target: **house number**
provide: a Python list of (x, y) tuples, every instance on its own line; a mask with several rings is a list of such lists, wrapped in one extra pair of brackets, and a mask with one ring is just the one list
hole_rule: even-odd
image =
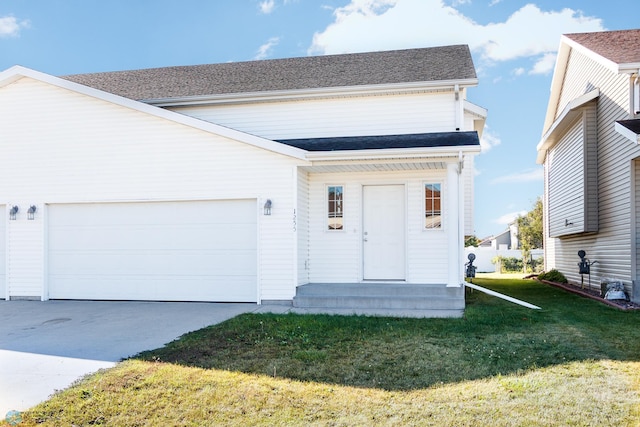
[(296, 232), (297, 230), (297, 222), (296, 211), (294, 208), (293, 213), (293, 232)]

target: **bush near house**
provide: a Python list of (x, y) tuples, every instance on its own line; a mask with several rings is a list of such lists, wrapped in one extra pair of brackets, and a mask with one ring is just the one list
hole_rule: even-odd
[(543, 273), (537, 276), (539, 280), (544, 280), (557, 283), (568, 283), (568, 281), (564, 275), (556, 269), (552, 269), (552, 270)]

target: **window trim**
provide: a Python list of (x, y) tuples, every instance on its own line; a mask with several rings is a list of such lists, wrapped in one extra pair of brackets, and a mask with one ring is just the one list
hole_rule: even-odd
[[(325, 187), (324, 197), (325, 201), (324, 206), (324, 231), (334, 233), (340, 232), (344, 232), (346, 228), (344, 222), (344, 214), (345, 210), (344, 206), (345, 202), (345, 190), (346, 186), (343, 184), (326, 184)], [(340, 205), (341, 209), (340, 216), (330, 216), (331, 214), (329, 207), (329, 203), (331, 202), (329, 198), (329, 190), (333, 187), (340, 187), (341, 189), (342, 200)], [(332, 218), (342, 218), (342, 228), (330, 228), (330, 222)]]
[[(444, 203), (443, 190), (444, 186), (442, 181), (436, 180), (432, 181), (422, 181), (422, 193), (421, 197), (422, 203), (421, 213), (422, 229), (424, 231), (440, 231), (444, 229)], [(438, 226), (434, 227), (427, 227), (427, 220), (426, 197), (427, 185), (436, 185), (439, 187), (440, 217), (440, 222)], [(436, 212), (433, 209), (432, 212)], [(434, 217), (436, 216), (432, 215)]]

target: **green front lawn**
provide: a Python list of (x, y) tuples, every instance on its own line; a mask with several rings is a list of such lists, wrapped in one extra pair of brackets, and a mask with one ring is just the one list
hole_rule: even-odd
[(469, 425), (585, 425), (640, 426), (640, 312), (623, 312), (533, 281), (477, 279), (473, 282), (540, 306), (542, 310), (530, 310), (475, 291), (467, 295), (467, 308), (464, 319), (413, 319), (304, 315), (244, 315), (187, 335), (161, 349), (146, 352), (114, 368), (89, 377), (23, 415), (23, 425), (347, 425)]

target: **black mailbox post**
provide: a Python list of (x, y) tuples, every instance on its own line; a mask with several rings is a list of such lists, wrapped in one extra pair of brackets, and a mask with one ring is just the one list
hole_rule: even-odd
[(590, 286), (590, 266), (598, 262), (596, 261), (591, 261), (586, 258), (586, 252), (583, 250), (579, 250), (578, 255), (580, 258), (580, 262), (577, 264), (579, 268), (579, 274), (581, 274), (581, 288), (583, 288), (584, 281), (583, 276), (585, 274), (589, 275), (589, 288)]
[(473, 265), (473, 261), (474, 261), (476, 257), (475, 254), (471, 253), (468, 256), (469, 263), (468, 261), (465, 265), (465, 277), (469, 278), (471, 279), (475, 277), (476, 268), (477, 267)]

